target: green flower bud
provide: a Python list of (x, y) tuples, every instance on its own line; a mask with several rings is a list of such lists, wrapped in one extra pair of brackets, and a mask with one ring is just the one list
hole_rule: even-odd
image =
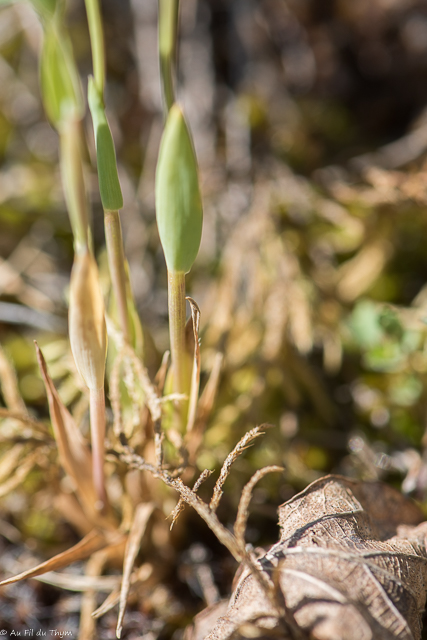
[(98, 390), (103, 388), (104, 384), (106, 354), (107, 350), (107, 338), (104, 314), (104, 306), (98, 278), (98, 269), (95, 260), (90, 251), (80, 254), (76, 254), (71, 275), (69, 315), (69, 333), (72, 353), (78, 370), (88, 388), (92, 390)]
[(169, 112), (161, 142), (156, 172), (156, 182), (155, 189), (157, 222), (168, 270), (172, 272), (189, 272), (198, 253), (201, 239), (203, 216), (202, 203), (199, 185), (197, 162), (191, 137), (181, 108), (175, 103)]

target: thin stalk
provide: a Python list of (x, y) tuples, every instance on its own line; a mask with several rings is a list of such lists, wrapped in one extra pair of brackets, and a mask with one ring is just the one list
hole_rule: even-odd
[(96, 507), (99, 511), (104, 510), (107, 505), (107, 499), (105, 487), (104, 464), (104, 450), (105, 428), (105, 399), (104, 388), (99, 389), (90, 389), (90, 411), (91, 433), (92, 455), (92, 466), (94, 486), (98, 497), (99, 503)]
[[(173, 378), (173, 389), (175, 393), (181, 394), (185, 392), (185, 333), (186, 311), (185, 286), (185, 276), (184, 272), (172, 272), (168, 271), (168, 295), (169, 323), (171, 354)], [(182, 428), (184, 419), (183, 412), (181, 403), (180, 417)]]
[(80, 141), (80, 123), (75, 120), (70, 120), (61, 127), (60, 134), (61, 172), (64, 192), (74, 238), (76, 252), (80, 253), (90, 247), (91, 242), (88, 221), (88, 216), (86, 194), (83, 175), (83, 170), (81, 158)]
[(103, 96), (105, 84), (105, 54), (103, 34), (102, 21), (99, 4), (98, 0), (85, 0), (86, 11), (88, 20), (89, 29), (92, 53), (94, 76), (96, 86), (100, 95)]
[(104, 211), (105, 234), (109, 266), (119, 317), (119, 321), (125, 342), (130, 345), (131, 337), (129, 317), (127, 302), (126, 280), (125, 267), (125, 259), (119, 211)]
[[(126, 344), (130, 344), (130, 323), (127, 302), (125, 262), (122, 234), (119, 212), (104, 209), (104, 222), (109, 266), (113, 289), (118, 309), (120, 327)], [(85, 0), (86, 9), (90, 36), (95, 84), (103, 109), (104, 105), (105, 73), (105, 51), (103, 35), (102, 19), (98, 0)]]
[(179, 0), (159, 0), (159, 53), (161, 77), (164, 102), (166, 109), (166, 113), (168, 112), (175, 100), (174, 90), (173, 67), (175, 59), (176, 51), (177, 31)]

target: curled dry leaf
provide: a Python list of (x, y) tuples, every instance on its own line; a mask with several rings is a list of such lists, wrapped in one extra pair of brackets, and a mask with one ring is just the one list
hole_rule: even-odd
[(211, 617), (215, 615), (210, 611), (210, 634), (206, 628), (206, 616), (200, 615), (187, 631), (186, 640), (224, 640), (231, 637), (237, 638), (256, 633), (264, 637), (280, 634), (283, 639), (297, 637), (324, 640), (419, 640), (421, 636), (421, 615), (425, 605), (427, 586), (427, 559), (426, 544), (427, 526), (419, 509), (393, 489), (379, 483), (360, 483), (336, 476), (328, 476), (315, 482), (279, 508), (280, 541), (258, 560), (259, 567), (274, 581), (279, 597), (272, 603), (249, 571), (243, 571), (225, 614), (220, 609), (215, 623)]

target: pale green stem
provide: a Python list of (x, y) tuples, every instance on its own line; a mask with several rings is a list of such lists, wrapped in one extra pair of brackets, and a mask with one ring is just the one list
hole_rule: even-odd
[(129, 316), (127, 302), (125, 262), (125, 258), (123, 246), (122, 234), (119, 211), (105, 211), (104, 221), (105, 225), (105, 233), (109, 265), (110, 273), (118, 311), (120, 327), (125, 341), (129, 345), (131, 340)]
[[(107, 250), (110, 273), (119, 316), (119, 323), (125, 342), (129, 344), (131, 340), (130, 331), (130, 324), (127, 303), (125, 260), (119, 212), (104, 210), (104, 221)], [(91, 43), (95, 85), (102, 103), (104, 99), (105, 77), (105, 53), (102, 22), (100, 7), (98, 0), (85, 0)]]
[(159, 0), (158, 6), (159, 14), (159, 49), (160, 67), (164, 101), (166, 108), (166, 112), (168, 112), (175, 100), (174, 92), (173, 71), (173, 67), (176, 51), (177, 30), (178, 16), (179, 0)]
[(103, 34), (102, 21), (99, 4), (98, 0), (85, 0), (86, 9), (91, 43), (93, 65), (95, 84), (100, 95), (103, 96), (105, 84), (105, 54)]
[(64, 192), (74, 238), (76, 252), (81, 253), (91, 247), (90, 234), (88, 222), (88, 217), (86, 193), (83, 175), (83, 170), (81, 158), (80, 141), (80, 123), (75, 120), (71, 120), (64, 123), (60, 130), (61, 173), (62, 177)]
[[(185, 358), (185, 334), (186, 312), (185, 287), (185, 276), (184, 272), (172, 272), (168, 271), (168, 293), (169, 323), (171, 354), (173, 378), (173, 391), (180, 394), (185, 393), (185, 371), (186, 367)], [(181, 409), (180, 414), (181, 425), (184, 429), (184, 419), (183, 412)], [(183, 406), (181, 402), (180, 406)]]
[(94, 484), (99, 503), (95, 506), (99, 511), (104, 510), (107, 505), (107, 499), (105, 487), (104, 462), (105, 418), (105, 399), (104, 388), (99, 389), (90, 389), (90, 419), (91, 433), (92, 455), (92, 468)]

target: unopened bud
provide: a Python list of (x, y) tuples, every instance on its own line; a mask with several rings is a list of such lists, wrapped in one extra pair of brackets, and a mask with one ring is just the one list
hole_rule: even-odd
[(104, 314), (104, 306), (98, 278), (98, 270), (95, 259), (90, 252), (87, 251), (81, 254), (76, 254), (71, 276), (70, 291), (69, 320), (69, 333), (72, 352), (78, 370), (88, 388), (92, 390), (102, 389), (104, 385), (105, 365), (107, 346), (107, 338)]
[(169, 112), (160, 147), (156, 173), (156, 211), (159, 233), (164, 252), (168, 270), (172, 272), (189, 272), (198, 253), (201, 239), (203, 216), (202, 203), (199, 185), (197, 161), (191, 137), (181, 108), (175, 103)]

